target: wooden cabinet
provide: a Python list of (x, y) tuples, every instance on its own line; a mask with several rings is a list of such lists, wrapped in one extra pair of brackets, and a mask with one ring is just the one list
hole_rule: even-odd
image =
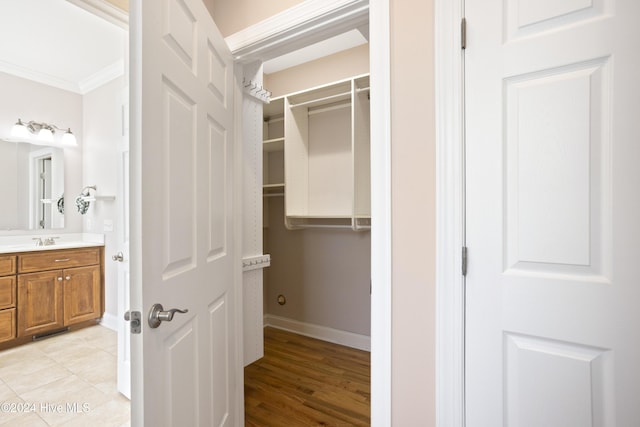
[(64, 329), (75, 325), (81, 326), (101, 317), (104, 311), (103, 260), (103, 247), (90, 247), (81, 249), (51, 250), (22, 253), (10, 256), (0, 256), (0, 271), (9, 273), (0, 277), (0, 343), (16, 339), (16, 345), (32, 337)]
[(16, 337), (16, 257), (15, 255), (7, 255), (5, 256), (0, 256), (0, 343), (12, 340)]
[(63, 316), (62, 271), (48, 271), (39, 273), (21, 274), (18, 277), (18, 337), (37, 335), (52, 330), (63, 328)]
[(63, 271), (64, 325), (70, 325), (101, 317), (101, 291), (100, 268), (97, 266), (88, 266), (69, 269)]

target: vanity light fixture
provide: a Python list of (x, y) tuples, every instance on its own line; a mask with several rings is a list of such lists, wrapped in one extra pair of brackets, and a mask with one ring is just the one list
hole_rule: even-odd
[(70, 128), (64, 129), (52, 124), (42, 122), (30, 121), (25, 123), (20, 118), (12, 128), (11, 136), (15, 138), (30, 140), (34, 140), (38, 142), (49, 144), (55, 144), (54, 134), (59, 131), (64, 133), (61, 138), (60, 145), (65, 146), (77, 146), (77, 142), (75, 136), (71, 131)]

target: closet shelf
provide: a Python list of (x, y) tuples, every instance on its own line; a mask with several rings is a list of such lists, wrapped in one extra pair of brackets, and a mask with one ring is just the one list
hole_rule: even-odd
[(265, 140), (263, 142), (263, 151), (266, 152), (280, 151), (284, 150), (284, 137), (280, 137), (282, 138), (277, 138)]
[(284, 191), (285, 187), (285, 184), (283, 183), (276, 183), (272, 184), (264, 184), (263, 187), (263, 191), (266, 192), (277, 190)]
[(341, 101), (350, 100), (351, 96), (351, 91), (347, 92), (344, 92), (320, 98), (302, 102), (289, 104), (291, 108), (296, 108), (305, 106), (310, 107), (318, 106)]
[(369, 91), (369, 75), (361, 75), (329, 84), (289, 94), (277, 99), (263, 109), (264, 128), (263, 156), (263, 198), (286, 196), (284, 207), (284, 225), (290, 229), (317, 228), (338, 228), (362, 231), (370, 229), (370, 128), (369, 101), (365, 92)]

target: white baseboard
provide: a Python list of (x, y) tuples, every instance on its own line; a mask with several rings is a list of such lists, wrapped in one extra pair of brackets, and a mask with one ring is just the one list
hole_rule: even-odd
[(370, 352), (371, 346), (371, 338), (368, 336), (307, 323), (302, 322), (282, 317), (268, 314), (264, 316), (264, 326), (270, 326), (279, 329), (285, 330), (325, 341), (334, 343)]
[(102, 318), (100, 322), (101, 325), (115, 331), (119, 330), (118, 329), (118, 320), (116, 316), (112, 314), (106, 313), (104, 313)]

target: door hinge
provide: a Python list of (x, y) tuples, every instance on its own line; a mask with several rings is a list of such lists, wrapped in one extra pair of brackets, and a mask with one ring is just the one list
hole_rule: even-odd
[(462, 276), (466, 276), (467, 272), (467, 266), (468, 260), (467, 247), (463, 245), (461, 253), (462, 258), (461, 263)]
[(466, 18), (463, 17), (461, 23), (461, 49), (464, 50), (466, 49)]

